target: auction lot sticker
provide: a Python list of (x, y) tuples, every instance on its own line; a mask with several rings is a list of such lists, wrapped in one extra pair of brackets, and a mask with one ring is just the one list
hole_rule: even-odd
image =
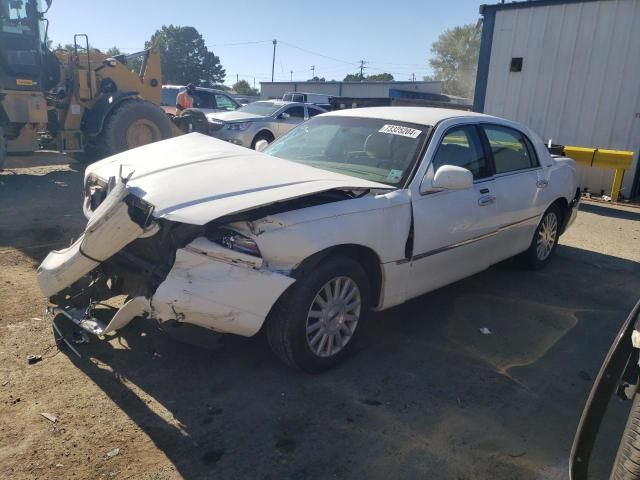
[(417, 138), (422, 132), (421, 130), (413, 129), (413, 128), (396, 125), (390, 125), (386, 124), (379, 131), (380, 133), (384, 133), (398, 135), (413, 138)]

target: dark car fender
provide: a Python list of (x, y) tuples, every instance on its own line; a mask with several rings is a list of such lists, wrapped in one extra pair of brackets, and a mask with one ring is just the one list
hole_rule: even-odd
[(93, 107), (85, 111), (82, 120), (82, 130), (86, 136), (96, 136), (102, 131), (105, 120), (108, 116), (122, 101), (138, 97), (138, 92), (134, 91), (117, 91), (109, 94), (104, 94), (98, 99)]
[(640, 300), (635, 306), (620, 329), (606, 356), (590, 392), (578, 426), (571, 451), (569, 472), (570, 480), (586, 480), (588, 476), (589, 461), (600, 426), (609, 402), (621, 380), (637, 378), (638, 358), (638, 350), (632, 345), (632, 337), (634, 330), (640, 330)]

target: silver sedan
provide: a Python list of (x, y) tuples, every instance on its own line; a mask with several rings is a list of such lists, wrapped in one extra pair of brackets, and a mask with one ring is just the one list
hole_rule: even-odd
[(256, 144), (259, 140), (264, 140), (269, 143), (288, 132), (299, 124), (312, 117), (325, 112), (325, 110), (317, 106), (303, 103), (274, 100), (253, 102), (230, 112), (219, 112), (208, 114), (209, 131), (212, 136), (239, 145), (255, 149)]

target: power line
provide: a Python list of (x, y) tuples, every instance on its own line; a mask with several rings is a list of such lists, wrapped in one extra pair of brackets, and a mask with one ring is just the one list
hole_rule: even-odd
[(358, 66), (358, 64), (351, 62), (326, 55), (303, 48), (280, 40), (280, 43), (291, 48), (297, 49), (304, 52), (321, 57), (323, 57), (334, 61), (351, 65)]
[(241, 46), (245, 45), (262, 44), (271, 42), (271, 40), (262, 40), (258, 41), (251, 41), (239, 42), (231, 43), (211, 44), (207, 44), (207, 48), (211, 47), (232, 46)]

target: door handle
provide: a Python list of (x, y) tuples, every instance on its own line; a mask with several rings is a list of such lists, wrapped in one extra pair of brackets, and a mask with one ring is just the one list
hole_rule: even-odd
[(539, 188), (544, 188), (548, 186), (548, 181), (543, 179), (537, 181), (536, 186)]
[(496, 201), (496, 197), (492, 195), (488, 195), (479, 198), (478, 203), (481, 206), (487, 206), (494, 203)]

